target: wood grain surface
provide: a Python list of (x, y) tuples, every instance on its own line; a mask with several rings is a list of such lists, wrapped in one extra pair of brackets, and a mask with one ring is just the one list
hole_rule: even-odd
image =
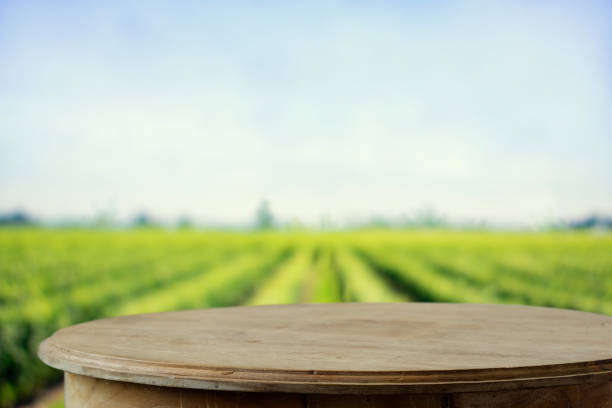
[(100, 379), (67, 373), (65, 380), (66, 408), (259, 408), (507, 408), (612, 408), (612, 382), (594, 385), (578, 385), (520, 390), (516, 391), (445, 394), (354, 395), (299, 394), (281, 393), (256, 393), (217, 391), (161, 387)]
[(49, 365), (73, 373), (114, 380), (173, 387), (239, 391), (358, 394), (436, 393), (506, 390), (536, 387), (602, 383), (612, 380), (612, 318), (588, 313), (537, 307), (465, 304), (397, 303), (393, 304), (332, 304), (236, 307), (128, 316), (99, 320), (62, 329), (41, 344), (38, 355)]

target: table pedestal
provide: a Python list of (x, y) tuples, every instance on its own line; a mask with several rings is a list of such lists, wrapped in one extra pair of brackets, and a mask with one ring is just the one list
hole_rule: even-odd
[(612, 382), (514, 390), (510, 391), (460, 392), (445, 394), (352, 395), (272, 393), (218, 391), (200, 390), (155, 386), (99, 379), (70, 373), (65, 373), (65, 390), (66, 408), (246, 408), (403, 408), (612, 408)]

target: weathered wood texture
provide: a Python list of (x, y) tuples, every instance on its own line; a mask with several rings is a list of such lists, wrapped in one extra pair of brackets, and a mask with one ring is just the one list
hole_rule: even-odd
[(500, 392), (478, 393), (461, 393), (452, 395), (452, 402), (450, 406), (456, 408), (612, 408), (612, 381), (601, 384), (591, 384), (533, 389)]
[(341, 304), (266, 306), (212, 309), (129, 316), (99, 320), (62, 329), (40, 345), (39, 355), (49, 365), (70, 372), (99, 378), (172, 387), (237, 391), (355, 394), (440, 393), (504, 390), (612, 381), (612, 317), (557, 309), (517, 306), (464, 304), (399, 303), (395, 304)]
[(254, 408), (426, 408), (612, 408), (612, 382), (594, 385), (579, 385), (499, 392), (465, 393), (438, 395), (399, 394), (395, 395), (345, 395), (258, 393), (201, 390), (161, 387), (99, 379), (67, 373), (65, 384), (66, 408)]
[(40, 345), (39, 356), (49, 365), (69, 372), (107, 379), (173, 387), (238, 391), (356, 394), (431, 393), (503, 390), (612, 381), (612, 318), (596, 314), (537, 307), (465, 304), (398, 303), (394, 304), (343, 304), (264, 306), (211, 309), (129, 316), (93, 321), (60, 330)]

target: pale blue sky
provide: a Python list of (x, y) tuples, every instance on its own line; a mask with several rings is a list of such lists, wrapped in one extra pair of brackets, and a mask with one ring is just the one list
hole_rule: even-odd
[(0, 212), (20, 208), (44, 217), (91, 216), (101, 211), (112, 211), (122, 218), (144, 209), (164, 219), (187, 214), (199, 219), (238, 223), (251, 219), (257, 202), (266, 197), (279, 217), (315, 221), (324, 213), (337, 221), (377, 214), (396, 217), (429, 203), (452, 219), (485, 219), (495, 222), (534, 223), (612, 209), (612, 7), (606, 2), (548, 1), (400, 2), (259, 2), (1, 1), (0, 6)]

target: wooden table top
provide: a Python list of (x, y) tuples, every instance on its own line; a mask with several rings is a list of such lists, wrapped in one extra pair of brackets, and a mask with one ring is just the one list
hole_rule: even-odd
[(61, 329), (39, 346), (39, 357), (49, 365), (73, 373), (114, 380), (175, 387), (225, 390), (363, 394), (410, 392), (449, 392), (455, 390), (490, 390), (579, 383), (612, 378), (612, 317), (595, 314), (547, 308), (499, 305), (418, 303), (363, 304), (356, 303), (237, 307), (126, 316), (93, 321)]

